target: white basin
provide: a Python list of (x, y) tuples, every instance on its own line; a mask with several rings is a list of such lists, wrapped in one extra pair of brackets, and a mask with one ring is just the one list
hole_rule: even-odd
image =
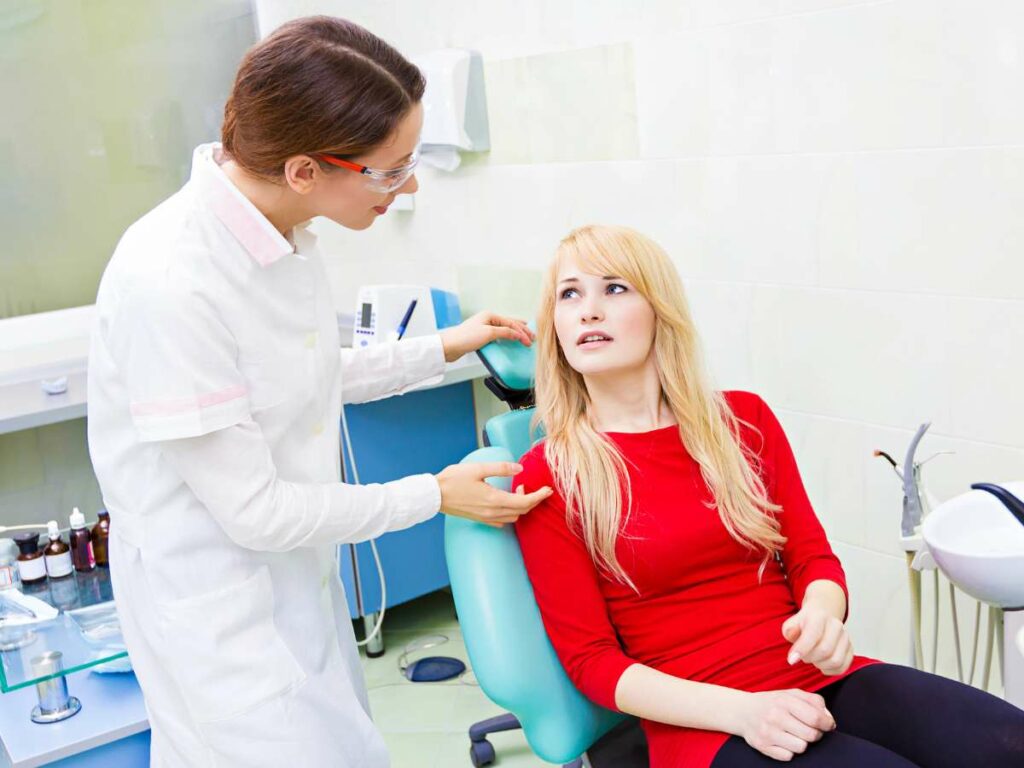
[[(985, 491), (971, 490), (936, 507), (923, 521), (922, 534), (928, 548), (942, 572), (963, 591), (981, 601), (1003, 608), (1024, 608), (1024, 527), (995, 495)], [(1024, 499), (1024, 481), (1000, 484), (1020, 499)]]

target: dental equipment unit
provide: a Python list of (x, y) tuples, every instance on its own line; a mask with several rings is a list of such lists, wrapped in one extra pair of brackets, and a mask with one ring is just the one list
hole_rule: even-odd
[[(936, 503), (922, 483), (922, 466), (933, 458), (952, 451), (941, 451), (922, 461), (916, 461), (917, 451), (931, 423), (919, 425), (909, 444), (901, 466), (885, 451), (876, 450), (873, 455), (886, 459), (900, 479), (903, 492), (899, 543), (906, 554), (911, 610), (909, 657), (914, 668), (935, 672), (938, 665), (939, 633), (941, 602), (940, 569), (946, 578), (957, 676), (960, 682), (974, 685), (982, 631), (986, 636), (978, 686), (987, 691), (990, 686), (995, 648), (1003, 675), (1007, 682), (1007, 699), (1011, 698), (1008, 670), (1019, 664), (1024, 667), (1024, 659), (1006, 659), (1006, 650), (1017, 656), (1014, 643), (997, 642), (997, 637), (1010, 631), (1008, 626), (1004, 631), (1004, 611), (1024, 606), (1024, 596), (1018, 605), (1007, 605), (1004, 592), (1000, 602), (987, 592), (972, 588), (969, 576), (965, 578), (955, 557), (964, 553), (964, 547), (983, 547), (973, 554), (980, 559), (992, 557), (997, 548), (991, 541), (980, 545), (979, 528), (990, 524), (977, 516), (977, 509), (1001, 506), (1000, 525), (1015, 519), (1021, 531), (1003, 530), (1000, 546), (1024, 538), (1024, 503), (1005, 487), (989, 483), (974, 483), (972, 492), (940, 504)], [(965, 672), (958, 608), (958, 590), (976, 599), (973, 638), (970, 653), (970, 668)], [(923, 638), (922, 607), (923, 603), (922, 574), (930, 570), (932, 616), (930, 658), (926, 664)], [(971, 496), (974, 514), (970, 522), (957, 522), (962, 527), (950, 535), (951, 526), (936, 519), (935, 511), (943, 511), (936, 517), (943, 518), (967, 496)], [(949, 555), (946, 544), (951, 538), (955, 539), (954, 556)], [(982, 603), (989, 605), (987, 620), (982, 618)], [(1001, 562), (995, 568), (1006, 571), (1006, 563)], [(1019, 556), (1024, 564), (1024, 546)], [(989, 511), (992, 520), (998, 515)], [(937, 539), (936, 530), (943, 532)]]

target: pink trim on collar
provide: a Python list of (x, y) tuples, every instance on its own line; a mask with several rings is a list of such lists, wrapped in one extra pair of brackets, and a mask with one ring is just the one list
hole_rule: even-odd
[(197, 183), (203, 202), (217, 217), (261, 267), (267, 267), (281, 258), (294, 252), (294, 247), (244, 195), (236, 188), (219, 167), (218, 160), (222, 153), (219, 143), (197, 147), (193, 156), (192, 179)]

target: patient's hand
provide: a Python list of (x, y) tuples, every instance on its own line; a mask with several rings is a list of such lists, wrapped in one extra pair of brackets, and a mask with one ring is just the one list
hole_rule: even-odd
[(794, 689), (747, 694), (739, 714), (738, 733), (748, 745), (769, 757), (782, 761), (789, 761), (797, 754), (803, 753), (809, 744), (819, 740), (826, 733), (835, 728), (835, 720), (828, 711), (822, 696)]
[(785, 639), (793, 644), (787, 659), (790, 664), (802, 661), (815, 665), (823, 674), (831, 676), (842, 674), (850, 667), (853, 659), (853, 648), (844, 623), (828, 609), (809, 601), (805, 601), (804, 605), (798, 613), (788, 619), (782, 626), (782, 632)]

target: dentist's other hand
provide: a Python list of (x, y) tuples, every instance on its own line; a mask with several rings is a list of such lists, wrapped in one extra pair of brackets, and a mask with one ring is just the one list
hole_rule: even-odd
[(552, 493), (550, 488), (544, 487), (530, 494), (504, 492), (493, 487), (485, 482), (485, 478), (497, 476), (515, 476), (522, 471), (522, 466), (509, 462), (491, 463), (469, 463), (449, 466), (436, 476), (441, 492), (441, 511), (447, 514), (466, 518), (497, 527), (507, 523), (513, 523)]
[(797, 754), (803, 753), (810, 743), (818, 741), (826, 733), (835, 728), (835, 721), (820, 695), (793, 689), (748, 694), (739, 712), (737, 734), (743, 738), (748, 745), (769, 757), (781, 761), (789, 761)]
[(487, 311), (476, 314), (454, 327), (440, 331), (446, 362), (453, 362), (466, 354), (477, 350), (491, 342), (500, 339), (517, 340), (527, 346), (531, 346), (534, 336), (523, 320), (504, 317)]
[(830, 676), (842, 674), (850, 667), (854, 656), (851, 642), (844, 624), (841, 620), (827, 610), (815, 605), (805, 603), (806, 604), (783, 624), (782, 629), (783, 637), (792, 644), (787, 660), (791, 665), (800, 661), (812, 664), (824, 674)]

